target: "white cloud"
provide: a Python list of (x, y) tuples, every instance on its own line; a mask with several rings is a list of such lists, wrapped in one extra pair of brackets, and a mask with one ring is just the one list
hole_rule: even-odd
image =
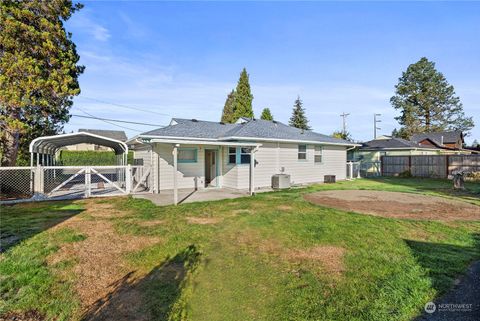
[(77, 33), (83, 33), (87, 34), (91, 36), (96, 40), (102, 42), (106, 42), (111, 36), (109, 30), (105, 27), (92, 20), (89, 16), (89, 10), (80, 10), (77, 14), (73, 15), (69, 22), (71, 26), (75, 28)]

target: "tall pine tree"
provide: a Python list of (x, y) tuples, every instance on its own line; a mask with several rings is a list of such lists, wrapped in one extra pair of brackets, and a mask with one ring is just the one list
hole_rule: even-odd
[(0, 5), (0, 149), (2, 166), (14, 166), (18, 159), (28, 155), (28, 142), (41, 135), (52, 135), (61, 131), (65, 122), (69, 120), (69, 110), (73, 103), (73, 97), (80, 93), (78, 77), (84, 70), (83, 66), (78, 65), (79, 57), (70, 34), (65, 29), (65, 23), (82, 5), (73, 3), (72, 0), (53, 0), (49, 1), (35, 0), (25, 1), (1, 0)]
[(308, 120), (306, 117), (305, 112), (305, 108), (303, 107), (303, 103), (299, 96), (298, 96), (294, 104), (292, 115), (289, 121), (289, 125), (298, 128), (306, 130), (310, 130), (310, 126), (308, 124)]
[(267, 120), (272, 121), (274, 120), (269, 108), (264, 108), (262, 111), (261, 117), (259, 117), (263, 120)]
[(234, 123), (241, 117), (254, 118), (254, 112), (253, 114), (252, 104), (253, 96), (251, 92), (249, 81), (249, 75), (244, 67), (242, 71), (235, 91), (234, 108)]
[(233, 90), (228, 94), (223, 110), (221, 120), (221, 122), (226, 123), (233, 123), (237, 120), (234, 119), (234, 111), (235, 95), (235, 91)]
[(409, 138), (413, 133), (432, 132), (446, 130), (460, 130), (467, 133), (474, 125), (472, 117), (466, 117), (463, 110), (463, 106), (458, 96), (455, 95), (454, 87), (448, 83), (444, 75), (435, 69), (435, 64), (424, 57), (417, 62), (409, 66), (399, 79), (396, 89), (395, 95), (390, 100), (393, 107), (401, 112), (401, 115), (396, 118), (402, 126), (398, 132), (403, 138)]

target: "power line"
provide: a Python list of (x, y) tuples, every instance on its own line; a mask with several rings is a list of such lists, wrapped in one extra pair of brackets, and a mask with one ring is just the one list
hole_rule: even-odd
[(140, 108), (126, 105), (122, 104), (114, 103), (102, 100), (95, 98), (83, 96), (79, 96), (78, 98), (81, 98), (89, 100), (94, 101), (101, 103), (115, 106), (128, 109), (150, 113), (159, 115), (171, 117), (171, 115), (150, 110)]
[(141, 125), (147, 126), (158, 127), (165, 127), (164, 125), (152, 124), (148, 123), (136, 122), (120, 120), (105, 118), (98, 117), (92, 116), (87, 116), (75, 114), (72, 114), (71, 116), (83, 118), (95, 119), (100, 120), (116, 122)]
[(130, 130), (137, 132), (142, 132), (142, 131), (135, 129), (124, 126), (119, 125), (107, 120), (101, 119), (83, 110), (77, 106), (78, 109), (84, 113), (95, 119), (99, 120), (114, 126), (125, 129)]

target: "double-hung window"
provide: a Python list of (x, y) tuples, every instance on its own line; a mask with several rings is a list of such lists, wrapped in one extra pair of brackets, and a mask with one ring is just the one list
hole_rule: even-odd
[(236, 147), (229, 147), (228, 150), (228, 163), (231, 164), (236, 164)]
[(178, 151), (178, 162), (181, 163), (196, 163), (197, 161), (197, 149), (195, 148), (179, 148)]
[(307, 158), (307, 145), (301, 144), (302, 145), (298, 145), (298, 160), (306, 160)]
[(251, 157), (250, 153), (250, 149), (248, 148), (242, 148), (244, 147), (240, 148), (240, 164), (249, 164), (250, 162)]
[(229, 147), (228, 150), (228, 163), (231, 164), (249, 164), (251, 159), (250, 150), (249, 148), (237, 147)]
[(317, 145), (315, 146), (314, 157), (314, 162), (317, 163), (322, 163), (322, 158), (323, 150), (322, 146)]

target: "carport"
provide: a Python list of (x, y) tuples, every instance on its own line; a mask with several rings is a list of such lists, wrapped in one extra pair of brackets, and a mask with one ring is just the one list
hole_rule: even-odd
[(31, 166), (41, 165), (46, 166), (56, 166), (56, 154), (62, 147), (84, 143), (105, 146), (113, 149), (117, 157), (117, 165), (121, 166), (127, 164), (128, 146), (123, 142), (110, 138), (86, 132), (77, 132), (75, 133), (62, 134), (51, 136), (44, 136), (36, 138), (30, 143), (29, 150), (31, 158), (30, 163)]

